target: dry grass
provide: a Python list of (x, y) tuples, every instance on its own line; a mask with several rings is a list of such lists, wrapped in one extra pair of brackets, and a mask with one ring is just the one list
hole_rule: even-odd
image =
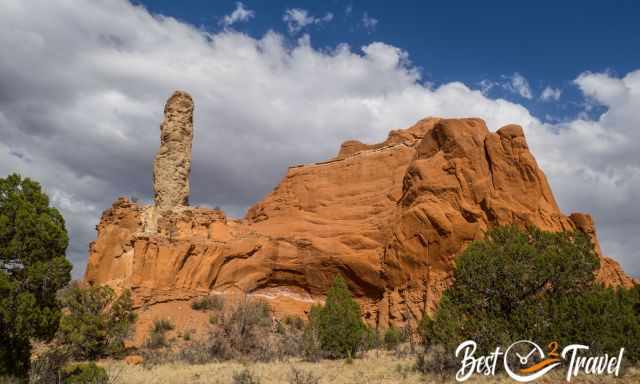
[[(398, 358), (391, 352), (383, 351), (370, 351), (364, 358), (354, 359), (350, 364), (343, 360), (324, 360), (317, 363), (311, 363), (295, 360), (288, 362), (255, 363), (245, 364), (235, 361), (197, 365), (190, 365), (183, 363), (171, 363), (145, 368), (141, 366), (128, 366), (120, 361), (106, 361), (101, 364), (110, 372), (117, 372), (122, 384), (173, 384), (192, 383), (231, 384), (235, 373), (247, 368), (260, 379), (261, 384), (289, 383), (290, 375), (292, 367), (308, 372), (320, 378), (319, 383), (352, 384), (431, 383), (454, 383), (453, 374), (442, 379), (435, 376), (425, 376), (413, 370), (414, 357)], [(598, 377), (580, 377), (572, 379), (571, 383), (602, 383), (623, 384), (640, 383), (640, 369), (629, 369), (624, 378), (617, 379)], [(494, 377), (475, 377), (466, 381), (467, 383), (496, 384), (514, 383), (514, 381), (504, 376)], [(548, 384), (564, 382), (563, 370), (536, 382)]]

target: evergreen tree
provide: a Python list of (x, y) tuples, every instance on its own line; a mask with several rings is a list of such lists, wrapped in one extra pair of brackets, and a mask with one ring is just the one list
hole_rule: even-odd
[(499, 346), (507, 346), (518, 340), (526, 339), (545, 345), (556, 340), (562, 345), (581, 343), (591, 346), (591, 353), (616, 353), (622, 347), (626, 348), (625, 356), (633, 361), (640, 360), (640, 348), (634, 340), (640, 339), (640, 297), (638, 288), (628, 289), (605, 288), (594, 279), (599, 265), (599, 260), (588, 237), (580, 232), (568, 232), (550, 233), (531, 227), (524, 230), (511, 226), (494, 228), (488, 232), (485, 239), (472, 243), (457, 260), (453, 286), (445, 291), (434, 317), (425, 316), (421, 324), (421, 332), (427, 346), (441, 345), (450, 353), (463, 341), (471, 339), (478, 343), (479, 353), (487, 353)]
[(353, 298), (345, 282), (341, 277), (337, 276), (328, 292), (324, 307), (313, 307), (310, 313), (310, 322), (308, 332), (317, 332), (321, 349), (327, 357), (336, 358), (353, 357), (361, 343), (366, 328), (361, 318), (360, 308)]
[(133, 311), (130, 291), (126, 290), (118, 297), (109, 286), (91, 286), (84, 288), (74, 284), (60, 292), (59, 301), (65, 310), (60, 322), (58, 333), (58, 338), (62, 344), (68, 346), (73, 357), (77, 359), (88, 359), (92, 360), (100, 357), (118, 355), (124, 351), (124, 340), (129, 335), (131, 326), (136, 319), (136, 315)]
[(0, 178), (0, 375), (7, 374), (25, 377), (28, 371), (31, 348), (30, 339), (48, 340), (55, 334), (60, 316), (60, 310), (56, 300), (56, 292), (70, 281), (71, 264), (65, 257), (68, 239), (63, 218), (57, 209), (49, 206), (49, 200), (37, 182), (13, 174), (5, 178)]

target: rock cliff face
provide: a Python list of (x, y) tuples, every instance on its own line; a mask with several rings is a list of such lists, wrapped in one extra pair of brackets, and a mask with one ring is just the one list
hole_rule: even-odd
[(562, 215), (545, 177), (528, 148), (522, 129), (515, 125), (504, 126), (492, 134), (481, 119), (448, 119), (428, 118), (407, 129), (392, 131), (382, 144), (368, 145), (355, 141), (345, 142), (334, 159), (320, 163), (290, 167), (286, 176), (274, 190), (250, 209), (244, 219), (229, 219), (222, 211), (185, 206), (179, 198), (170, 204), (173, 208), (157, 214), (155, 207), (139, 206), (121, 197), (104, 213), (98, 228), (98, 238), (92, 245), (85, 278), (88, 282), (131, 288), (138, 306), (186, 300), (205, 294), (246, 292), (269, 299), (278, 313), (302, 314), (315, 302), (321, 301), (336, 274), (344, 276), (362, 308), (366, 322), (384, 329), (390, 325), (416, 324), (425, 310), (433, 310), (442, 292), (450, 283), (454, 260), (471, 241), (482, 238), (488, 227), (505, 224), (534, 225), (549, 231), (580, 230), (590, 235), (603, 259), (598, 278), (609, 285), (627, 285), (633, 284), (615, 261), (601, 255), (592, 218), (585, 214)]

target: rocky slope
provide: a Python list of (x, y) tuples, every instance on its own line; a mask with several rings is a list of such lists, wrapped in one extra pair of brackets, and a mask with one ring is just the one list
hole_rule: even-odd
[[(481, 119), (448, 119), (428, 118), (407, 129), (392, 131), (383, 143), (368, 145), (355, 141), (345, 142), (334, 159), (320, 163), (290, 167), (286, 176), (274, 190), (250, 209), (244, 219), (229, 219), (222, 211), (186, 206), (185, 187), (188, 195), (188, 168), (184, 179), (184, 161), (155, 163), (156, 206), (141, 206), (120, 197), (102, 216), (96, 241), (91, 244), (85, 281), (132, 289), (136, 305), (147, 307), (162, 303), (183, 302), (197, 296), (213, 293), (229, 294), (245, 292), (269, 299), (278, 313), (303, 314), (312, 303), (321, 301), (335, 274), (344, 276), (361, 305), (365, 318), (370, 324), (384, 328), (390, 325), (416, 324), (425, 310), (432, 310), (450, 281), (454, 261), (469, 242), (481, 238), (489, 227), (502, 224), (534, 225), (549, 231), (580, 230), (591, 235), (603, 262), (597, 278), (609, 285), (631, 285), (632, 281), (615, 261), (601, 255), (593, 222), (589, 214), (562, 215), (545, 177), (529, 150), (521, 127), (511, 124), (491, 133)], [(191, 148), (191, 107), (171, 108), (175, 95), (168, 102), (165, 119), (189, 122), (174, 139)]]

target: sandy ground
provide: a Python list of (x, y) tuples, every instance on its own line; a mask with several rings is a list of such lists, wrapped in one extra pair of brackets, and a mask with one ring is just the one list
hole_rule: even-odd
[[(126, 384), (167, 384), (198, 383), (233, 384), (233, 374), (246, 368), (259, 378), (261, 384), (290, 383), (289, 378), (292, 367), (307, 371), (320, 378), (319, 384), (342, 384), (433, 383), (456, 383), (452, 373), (441, 379), (438, 375), (426, 376), (412, 370), (414, 363), (413, 357), (399, 358), (390, 353), (382, 351), (373, 351), (363, 358), (356, 359), (350, 364), (343, 360), (334, 361), (324, 360), (318, 363), (310, 363), (300, 361), (244, 364), (237, 362), (212, 363), (201, 365), (191, 365), (183, 363), (171, 363), (146, 368), (142, 366), (130, 366), (120, 361), (105, 361), (101, 363), (109, 372), (115, 383)], [(640, 383), (640, 369), (632, 368), (627, 370), (624, 377), (615, 379), (613, 378), (585, 376), (572, 379), (570, 383), (591, 383), (634, 384)], [(498, 383), (503, 384), (516, 382), (505, 376), (491, 377), (474, 376), (465, 383)], [(548, 384), (565, 382), (564, 369), (535, 382)]]

